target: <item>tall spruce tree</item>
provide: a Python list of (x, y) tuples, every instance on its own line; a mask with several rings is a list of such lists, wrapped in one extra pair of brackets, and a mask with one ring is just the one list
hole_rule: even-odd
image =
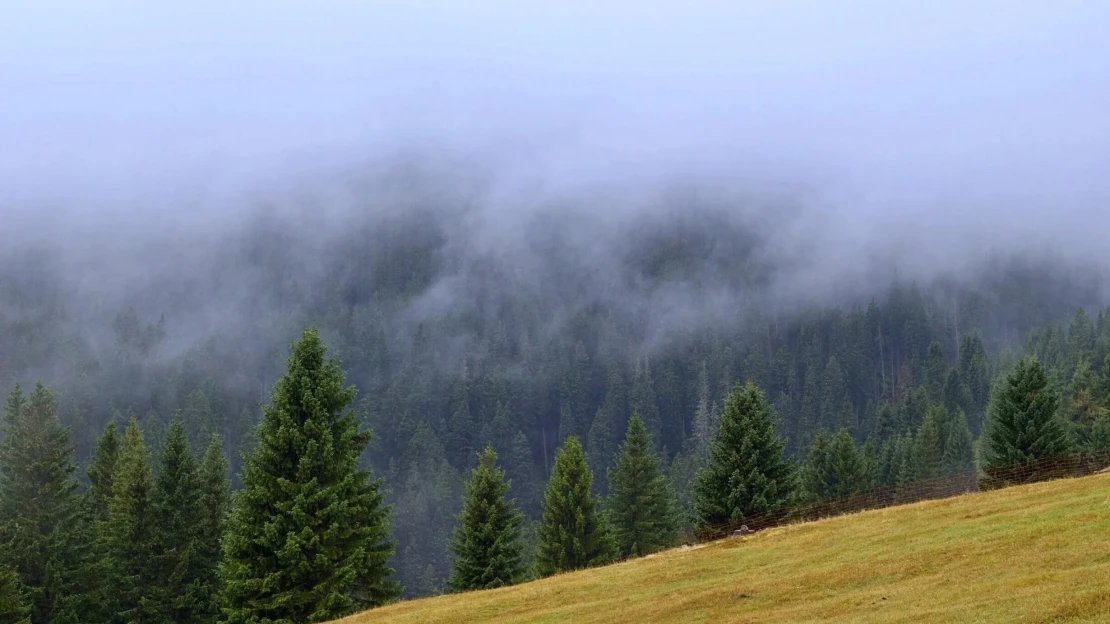
[(22, 585), (32, 624), (75, 621), (75, 602), (82, 590), (74, 585), (84, 561), (79, 560), (75, 551), (87, 538), (78, 534), (83, 525), (74, 476), (76, 470), (68, 431), (58, 422), (57, 405), (51, 392), (40, 382), (28, 397), (24, 398), (18, 385), (9, 397), (4, 422), (5, 437), (0, 447), (0, 551), (3, 557), (0, 563), (16, 573)]
[(114, 421), (109, 421), (97, 443), (86, 472), (89, 484), (85, 494), (87, 504), (96, 520), (101, 521), (107, 520), (108, 514), (108, 505), (112, 495), (112, 478), (119, 453), (121, 440), (116, 425)]
[(860, 453), (847, 429), (840, 429), (838, 433), (830, 438), (824, 431), (819, 432), (801, 476), (806, 498), (812, 500), (847, 496), (865, 490), (870, 484), (869, 468), (865, 456)]
[(197, 461), (190, 449), (190, 442), (181, 413), (173, 417), (161, 450), (151, 500), (151, 513), (153, 517), (153, 576), (146, 604), (160, 622), (187, 623), (199, 621), (202, 605), (199, 599), (204, 571), (197, 547), (197, 532), (202, 516), (202, 502)]
[(30, 610), (24, 602), (21, 585), (18, 576), (10, 570), (0, 567), (0, 624), (30, 624)]
[(700, 471), (695, 486), (694, 508), (697, 526), (702, 527), (742, 521), (755, 515), (779, 508), (793, 495), (795, 487), (793, 467), (784, 456), (785, 443), (776, 435), (773, 414), (761, 390), (750, 381), (746, 386), (736, 385), (726, 402), (719, 430), (713, 440), (709, 465)]
[(358, 470), (358, 458), (370, 440), (370, 432), (359, 431), (359, 420), (348, 408), (356, 396), (354, 387), (344, 387), (344, 374), (336, 360), (326, 358), (326, 349), (315, 329), (308, 329), (293, 346), (286, 373), (277, 383), (257, 433), (257, 447), (246, 459), (242, 490), (236, 498), (225, 541), (225, 558), (220, 568), (224, 587), (224, 609), (229, 623), (314, 622), (333, 619), (389, 601), (400, 592), (397, 584), (387, 579), (393, 571), (385, 565), (395, 549), (389, 538), (389, 507), (385, 505), (380, 480), (372, 480), (369, 471)]
[(1044, 366), (1036, 359), (1029, 360), (1021, 359), (1007, 376), (993, 397), (989, 405), (988, 452), (985, 459), (986, 467), (990, 468), (1023, 464), (1065, 453), (1068, 449), (1067, 438), (1064, 428), (1056, 416), (1059, 399), (1055, 390), (1049, 384)]
[(613, 549), (611, 537), (603, 517), (598, 511), (598, 500), (592, 493), (593, 478), (578, 438), (571, 436), (556, 454), (554, 468), (546, 490), (543, 505), (542, 522), (539, 528), (539, 544), (536, 555), (536, 573), (542, 577), (565, 571), (580, 569), (604, 563), (611, 559)]
[(520, 527), (525, 517), (515, 506), (515, 501), (505, 500), (510, 488), (504, 473), (496, 467), (497, 455), (490, 445), (479, 456), (479, 465), (474, 469), (466, 487), (464, 503), (450, 548), (453, 566), (448, 583), (452, 590), (459, 591), (496, 588), (513, 584), (523, 577), (524, 571), (522, 560), (523, 548), (520, 538)]
[(213, 435), (198, 470), (200, 505), (200, 517), (195, 531), (196, 537), (194, 545), (198, 567), (194, 602), (197, 623), (218, 622), (220, 614), (220, 595), (222, 587), (218, 573), (218, 567), (222, 557), (222, 541), (226, 527), (230, 504), (229, 464), (218, 435)]
[(641, 556), (673, 546), (678, 540), (678, 519), (675, 507), (675, 498), (668, 481), (661, 471), (659, 458), (653, 453), (650, 434), (638, 412), (632, 414), (624, 442), (620, 447), (614, 467), (609, 472), (610, 493), (605, 505), (617, 553), (621, 556)]
[(953, 414), (947, 427), (947, 436), (945, 440), (942, 461), (943, 472), (947, 474), (973, 474), (976, 470), (973, 442), (968, 424), (962, 410), (957, 409)]
[(112, 608), (113, 616), (111, 621), (121, 624), (136, 622), (157, 622), (159, 616), (152, 603), (157, 575), (156, 542), (158, 530), (152, 502), (154, 483), (150, 458), (139, 423), (133, 416), (125, 433), (113, 477), (113, 495), (109, 503), (109, 518), (103, 531), (111, 564)]

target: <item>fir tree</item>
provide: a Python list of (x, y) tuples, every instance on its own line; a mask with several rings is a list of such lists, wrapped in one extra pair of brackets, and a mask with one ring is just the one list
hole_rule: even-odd
[(924, 385), (930, 401), (936, 403), (942, 402), (944, 398), (944, 388), (947, 375), (947, 368), (941, 343), (934, 340), (929, 346), (925, 362), (925, 376)]
[[(661, 443), (661, 431), (662, 425), (654, 388), (654, 384), (649, 361), (645, 358), (637, 363), (628, 405), (632, 411), (640, 413), (652, 439), (653, 450), (659, 451)], [(618, 427), (624, 423), (617, 423)]]
[(1023, 464), (1065, 453), (1068, 449), (1066, 435), (1061, 424), (1057, 419), (1058, 396), (1049, 385), (1044, 367), (1037, 359), (1027, 360), (1021, 359), (1015, 366), (991, 401), (989, 412), (988, 452), (985, 460), (988, 468)]
[(222, 542), (230, 505), (230, 483), (228, 477), (229, 467), (219, 435), (213, 435), (198, 470), (198, 479), (200, 503), (200, 516), (195, 530), (196, 538), (194, 545), (198, 571), (195, 585), (196, 589), (194, 601), (197, 622), (216, 622), (220, 616), (219, 601), (221, 586), (217, 568), (222, 558)]
[(370, 433), (359, 431), (357, 415), (346, 410), (355, 398), (355, 389), (343, 386), (344, 376), (337, 362), (325, 359), (326, 351), (316, 330), (309, 328), (293, 346), (286, 374), (278, 381), (258, 432), (258, 446), (247, 458), (243, 479), (244, 487), (236, 500), (225, 538), (225, 558), (220, 568), (224, 587), (224, 609), (229, 623), (324, 621), (392, 600), (400, 589), (387, 578), (393, 572), (385, 565), (395, 548), (388, 539), (390, 509), (384, 503), (379, 481), (371, 481), (369, 471), (359, 471), (356, 461), (370, 440)]
[(570, 437), (556, 454), (553, 471), (546, 490), (543, 504), (542, 523), (539, 529), (539, 543), (536, 555), (536, 571), (539, 576), (549, 576), (556, 573), (602, 564), (610, 560), (613, 548), (611, 538), (603, 518), (598, 512), (598, 500), (592, 493), (593, 478), (580, 443), (576, 437)]
[(513, 500), (505, 500), (511, 485), (505, 481), (505, 474), (496, 466), (497, 454), (490, 445), (480, 454), (478, 467), (474, 469), (468, 483), (463, 507), (451, 546), (453, 568), (448, 583), (453, 591), (463, 591), (494, 588), (514, 584), (523, 576), (522, 551), (519, 531), (524, 517), (516, 508)]
[(120, 439), (116, 425), (114, 421), (109, 422), (97, 443), (86, 473), (90, 484), (85, 495), (87, 503), (91, 510), (95, 519), (99, 521), (107, 520), (108, 514), (108, 505), (112, 495), (112, 478), (120, 447)]
[(933, 405), (928, 408), (924, 421), (918, 431), (915, 440), (915, 462), (918, 472), (914, 475), (914, 479), (926, 479), (938, 476), (941, 472), (944, 449), (945, 435), (944, 426), (948, 416), (946, 410), (941, 405)]
[(773, 416), (761, 390), (750, 382), (745, 386), (736, 385), (726, 403), (719, 430), (713, 440), (709, 465), (699, 472), (695, 487), (694, 506), (697, 526), (703, 527), (743, 521), (751, 516), (780, 508), (794, 493), (793, 467), (783, 456), (785, 444), (775, 433)]
[(177, 413), (172, 420), (160, 454), (151, 500), (151, 513), (153, 517), (153, 574), (150, 590), (145, 602), (158, 621), (180, 623), (200, 621), (201, 603), (199, 599), (205, 562), (199, 561), (197, 545), (197, 533), (202, 515), (202, 502), (197, 462), (190, 448), (190, 444), (181, 415)]
[(600, 495), (604, 496), (608, 491), (609, 481), (607, 471), (614, 455), (615, 446), (613, 431), (613, 423), (608, 410), (599, 407), (589, 431), (587, 441), (588, 459), (591, 470), (597, 477), (595, 481), (595, 491)]
[(18, 576), (13, 572), (0, 566), (0, 624), (30, 624), (30, 610), (26, 605), (23, 598), (22, 591)]
[(823, 430), (818, 435), (802, 475), (802, 481), (807, 498), (814, 500), (847, 496), (864, 490), (870, 485), (870, 476), (867, 461), (863, 454), (858, 451), (850, 434), (846, 429), (841, 429), (830, 439)]
[(9, 397), (4, 422), (5, 438), (0, 446), (0, 538), (0, 563), (16, 573), (23, 588), (25, 604), (30, 608), (30, 617), (33, 624), (71, 621), (75, 617), (74, 602), (79, 596), (79, 588), (73, 586), (82, 563), (71, 549), (81, 545), (76, 538), (82, 527), (72, 451), (68, 431), (58, 422), (56, 402), (50, 392), (39, 382), (29, 397), (24, 398), (18, 385)]
[(650, 435), (638, 413), (634, 413), (629, 422), (625, 440), (618, 453), (614, 469), (609, 470), (610, 494), (605, 504), (615, 545), (620, 556), (640, 556), (673, 546), (677, 541), (678, 524), (674, 497), (669, 483), (661, 471), (659, 459), (652, 451)]
[(950, 474), (973, 474), (975, 470), (975, 462), (973, 442), (968, 424), (962, 410), (956, 409), (948, 425), (942, 460), (942, 467), (944, 472)]
[(155, 552), (158, 527), (152, 504), (154, 484), (149, 455), (141, 428), (133, 417), (126, 430), (113, 475), (113, 495), (109, 503), (109, 515), (104, 535), (111, 564), (111, 582), (114, 600), (112, 621), (121, 623), (158, 621), (156, 611), (151, 603), (157, 569)]

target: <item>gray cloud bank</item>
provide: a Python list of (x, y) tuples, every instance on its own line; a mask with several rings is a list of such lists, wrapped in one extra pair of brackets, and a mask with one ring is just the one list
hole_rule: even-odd
[[(888, 279), (894, 269), (922, 276), (962, 270), (995, 254), (1028, 251), (1101, 266), (1110, 229), (1110, 53), (1110, 5), (1096, 2), (655, 2), (291, 2), (89, 3), (16, 1), (5, 4), (0, 26), (0, 224), (16, 240), (60, 243), (76, 272), (70, 284), (88, 296), (111, 302), (151, 287), (198, 290), (192, 323), (204, 326), (234, 310), (250, 270), (214, 252), (214, 242), (267, 212), (297, 238), (288, 260), (304, 278), (337, 269), (321, 259), (359, 215), (387, 231), (393, 215), (429, 209), (450, 224), (444, 255), (498, 266), (487, 284), (470, 272), (446, 273), (412, 304), (411, 316), (436, 314), (497, 284), (539, 290), (548, 279), (544, 245), (565, 247), (560, 279), (587, 282), (604, 293), (650, 292), (643, 305), (661, 328), (732, 314), (739, 286), (728, 275), (738, 251), (710, 235), (717, 221), (742, 224), (764, 238), (751, 261), (778, 266), (779, 297), (823, 297)], [(666, 286), (628, 283), (627, 249), (661, 232), (686, 232), (686, 241), (708, 241), (698, 257), (707, 272), (677, 277)], [(692, 204), (708, 222), (680, 216)]]

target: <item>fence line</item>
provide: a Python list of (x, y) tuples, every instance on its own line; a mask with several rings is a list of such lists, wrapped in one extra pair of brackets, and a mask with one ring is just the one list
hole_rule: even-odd
[(750, 531), (757, 531), (792, 523), (802, 522), (922, 501), (947, 498), (973, 492), (990, 490), (1035, 482), (1092, 475), (1110, 467), (1110, 452), (1067, 455), (1003, 467), (989, 468), (978, 474), (950, 474), (889, 487), (877, 487), (847, 496), (823, 500), (805, 505), (781, 508), (746, 517), (738, 521), (697, 529), (689, 536), (687, 542), (706, 542), (729, 536), (745, 527)]

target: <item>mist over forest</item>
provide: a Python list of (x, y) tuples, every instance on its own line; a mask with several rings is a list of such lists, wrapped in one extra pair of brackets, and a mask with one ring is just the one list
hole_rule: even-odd
[[(313, 326), (359, 392), (354, 407), (373, 437), (359, 464), (383, 479), (392, 511), (393, 567), (407, 597), (439, 593), (451, 572), (447, 549), (477, 452), (492, 444), (510, 480), (531, 553), (555, 454), (569, 436), (581, 438), (599, 497), (633, 411), (642, 415), (688, 530), (694, 523), (690, 490), (734, 384), (754, 381), (772, 405), (788, 459), (805, 466), (816, 439), (843, 429), (875, 469), (858, 488), (932, 476), (927, 468), (895, 475), (936, 405), (963, 416), (980, 462), (991, 393), (1019, 358), (1034, 355), (1048, 367), (1074, 449), (1093, 449), (1110, 389), (1107, 241), (1110, 231), (1110, 124), (1106, 8), (1079, 2), (1036, 8), (998, 2), (901, 12), (871, 1), (837, 9), (807, 2), (797, 16), (769, 5), (744, 8), (532, 8), (491, 1), (466, 14), (444, 3), (437, 18), (392, 2), (373, 7), (241, 4), (213, 17), (214, 3), (197, 10), (145, 7), (94, 14), (74, 4), (58, 20), (28, 6), (0, 29), (0, 288), (0, 388), (48, 386), (72, 442), (81, 485), (105, 427), (140, 423), (154, 458), (179, 413), (195, 454), (218, 432), (234, 488), (294, 341)], [(1077, 405), (1096, 394), (1097, 415), (1080, 417)]]

